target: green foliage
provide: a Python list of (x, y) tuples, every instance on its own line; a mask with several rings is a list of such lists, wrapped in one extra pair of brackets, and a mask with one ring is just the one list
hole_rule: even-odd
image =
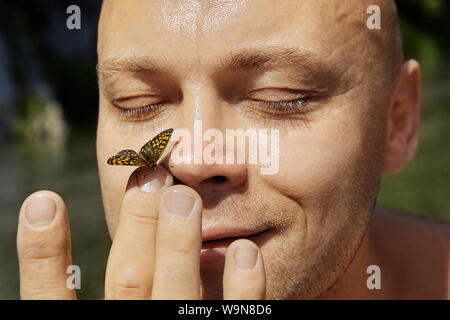
[(21, 137), (27, 137), (29, 134), (31, 124), (33, 119), (37, 117), (44, 112), (45, 108), (45, 103), (43, 99), (36, 95), (24, 93), (22, 102), (19, 108), (20, 114), (19, 112), (19, 117), (15, 125), (16, 134)]

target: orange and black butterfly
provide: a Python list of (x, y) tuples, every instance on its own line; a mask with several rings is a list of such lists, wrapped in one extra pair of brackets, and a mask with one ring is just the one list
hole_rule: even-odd
[(132, 150), (124, 150), (120, 151), (114, 156), (110, 157), (107, 161), (108, 164), (113, 165), (138, 166), (144, 166), (153, 169), (159, 165), (157, 163), (165, 149), (171, 136), (173, 132), (173, 128), (170, 128), (161, 132), (142, 147), (139, 154)]

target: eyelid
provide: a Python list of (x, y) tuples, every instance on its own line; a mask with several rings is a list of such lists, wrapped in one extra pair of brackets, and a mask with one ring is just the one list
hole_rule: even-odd
[(276, 94), (269, 94), (269, 96), (273, 96), (274, 100), (268, 100), (271, 101), (275, 101), (273, 102), (282, 101), (296, 100), (305, 97), (309, 97), (314, 94), (311, 91), (295, 89), (287, 88), (264, 88), (262, 89), (258, 89), (250, 91), (247, 95), (248, 100), (249, 99), (260, 100), (264, 100), (266, 99), (259, 98), (255, 99), (255, 95), (259, 93), (264, 94), (264, 91), (276, 91), (280, 92), (280, 95), (284, 95), (286, 97), (280, 98), (282, 97), (275, 98)]
[(121, 109), (135, 109), (146, 106), (150, 105), (154, 105), (162, 103), (164, 100), (163, 98), (159, 96), (145, 95), (138, 95), (140, 96), (135, 96), (119, 98), (113, 99), (111, 102), (113, 105)]
[(302, 97), (302, 98), (290, 100), (278, 101), (257, 100), (253, 100), (249, 99), (251, 102), (247, 104), (250, 109), (264, 114), (268, 114), (272, 116), (291, 116), (295, 115), (306, 114), (311, 110), (310, 105), (310, 101), (308, 97)]
[(126, 121), (145, 121), (150, 119), (154, 117), (163, 111), (163, 107), (168, 103), (168, 100), (163, 97), (155, 95), (147, 95), (142, 95), (128, 96), (109, 100), (110, 104), (117, 113), (119, 117)]
[(114, 107), (118, 113), (120, 117), (126, 120), (133, 121), (141, 121), (148, 120), (154, 117), (162, 111), (162, 107), (166, 104), (164, 103), (158, 103), (156, 104), (151, 104), (136, 108), (122, 108), (116, 105)]

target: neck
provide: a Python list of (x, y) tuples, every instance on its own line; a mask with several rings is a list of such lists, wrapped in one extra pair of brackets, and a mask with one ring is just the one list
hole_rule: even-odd
[(373, 225), (374, 224), (370, 223), (368, 229), (358, 250), (354, 258), (340, 279), (324, 294), (319, 297), (319, 299), (389, 299), (389, 291), (384, 288), (386, 283), (381, 275), (382, 285), (381, 290), (377, 289), (369, 289), (367, 283), (369, 278), (373, 274), (373, 270), (368, 271), (368, 267), (372, 265), (381, 265), (378, 263), (379, 259), (377, 255), (375, 236)]

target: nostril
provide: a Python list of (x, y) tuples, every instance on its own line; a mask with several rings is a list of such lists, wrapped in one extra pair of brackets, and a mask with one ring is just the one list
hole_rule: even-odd
[(180, 180), (175, 176), (173, 176), (173, 183), (174, 185), (179, 184), (183, 184), (181, 180)]
[(222, 183), (228, 180), (228, 178), (224, 176), (218, 175), (220, 176), (215, 176), (211, 178), (210, 179), (216, 183)]
[[(214, 176), (203, 181), (202, 183), (204, 183), (209, 184), (207, 183), (214, 184), (222, 184), (229, 180), (226, 176), (218, 175), (219, 176)], [(183, 184), (183, 181), (174, 176), (173, 179), (173, 183), (174, 185), (179, 184)]]

